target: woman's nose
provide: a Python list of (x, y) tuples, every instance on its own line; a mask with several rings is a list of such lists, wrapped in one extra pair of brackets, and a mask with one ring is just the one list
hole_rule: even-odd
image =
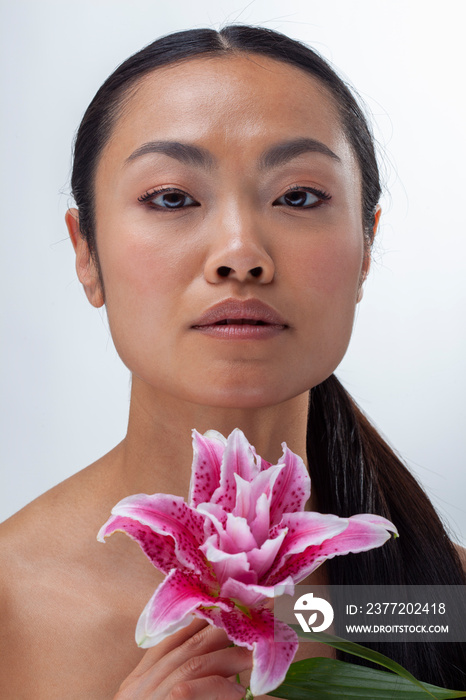
[(215, 241), (206, 262), (204, 274), (207, 281), (211, 283), (218, 283), (226, 279), (235, 280), (240, 282), (251, 281), (262, 284), (268, 284), (274, 279), (275, 271), (274, 261), (261, 242), (258, 232), (253, 230), (253, 226), (239, 225), (238, 221), (234, 231), (229, 231), (227, 226), (221, 226), (221, 232), (215, 237)]

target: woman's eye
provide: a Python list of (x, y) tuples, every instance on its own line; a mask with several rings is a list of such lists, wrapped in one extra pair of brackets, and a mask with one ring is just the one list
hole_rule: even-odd
[(151, 207), (159, 209), (181, 209), (190, 206), (199, 206), (199, 203), (184, 192), (172, 189), (164, 189), (162, 190), (150, 191), (137, 199), (142, 203), (148, 203)]
[(292, 189), (273, 202), (273, 205), (283, 205), (296, 208), (313, 208), (319, 206), (326, 200), (330, 200), (330, 195), (322, 191), (314, 189), (301, 187), (301, 188)]

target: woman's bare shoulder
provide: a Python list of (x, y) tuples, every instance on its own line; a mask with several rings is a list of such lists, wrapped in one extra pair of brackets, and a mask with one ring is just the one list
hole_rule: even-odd
[[(122, 679), (137, 663), (139, 651), (134, 642), (134, 630), (138, 615), (155, 587), (148, 585), (140, 601), (137, 591), (127, 601), (120, 591), (132, 591), (128, 577), (132, 569), (132, 555), (136, 555), (136, 569), (139, 565), (138, 553), (146, 563), (137, 546), (135, 554), (130, 548), (134, 543), (123, 535), (116, 535), (104, 546), (96, 540), (97, 532), (109, 516), (114, 500), (104, 471), (97, 462), (47, 492), (0, 525), (0, 613), (2, 617), (0, 636), (0, 697), (39, 698), (85, 697), (90, 699), (112, 697)], [(99, 672), (94, 674), (88, 672), (96, 663), (98, 657)], [(75, 695), (62, 691), (74, 684)], [(121, 668), (116, 668), (115, 659), (121, 659)]]
[(111, 509), (115, 502), (112, 490), (112, 466), (118, 458), (118, 446), (96, 461), (55, 486), (41, 495), (12, 516), (0, 524), (0, 553), (7, 556), (7, 560), (15, 561), (18, 557), (27, 554), (28, 559), (33, 558), (39, 545), (47, 545), (45, 549), (55, 548), (55, 552), (65, 540), (68, 547), (67, 535), (78, 531), (82, 534), (90, 530), (94, 531), (96, 524), (107, 518)]
[(23, 614), (35, 600), (37, 605), (43, 605), (43, 600), (67, 580), (80, 557), (83, 549), (88, 549), (95, 539), (96, 532), (107, 516), (97, 510), (92, 495), (93, 468), (87, 468), (43, 494), (0, 524), (0, 602), (3, 632), (10, 622), (12, 627), (8, 632), (9, 647), (16, 637), (15, 631)]
[(26, 697), (32, 690), (28, 682), (25, 665), (33, 666), (30, 649), (46, 641), (40, 631), (46, 628), (44, 616), (50, 612), (49, 608), (56, 597), (56, 586), (63, 583), (58, 574), (58, 561), (64, 557), (59, 544), (59, 531), (64, 529), (64, 518), (59, 515), (61, 508), (56, 487), (25, 507), (0, 525), (0, 613), (2, 621), (0, 636), (0, 697)]
[(0, 555), (2, 559), (2, 574), (12, 567), (34, 562), (39, 555), (43, 557), (44, 552), (51, 550), (58, 554), (62, 542), (77, 526), (96, 509), (98, 489), (94, 488), (97, 484), (98, 463), (95, 463), (57, 485), (34, 500), (12, 516), (0, 524)]
[(24, 582), (35, 581), (36, 588), (41, 585), (41, 577), (50, 578), (50, 583), (56, 580), (58, 570), (68, 575), (78, 564), (91, 566), (102, 552), (96, 538), (97, 532), (110, 515), (111, 508), (116, 503), (111, 473), (113, 451), (44, 493), (15, 514), (0, 524), (0, 589), (7, 598), (9, 591), (18, 591)]

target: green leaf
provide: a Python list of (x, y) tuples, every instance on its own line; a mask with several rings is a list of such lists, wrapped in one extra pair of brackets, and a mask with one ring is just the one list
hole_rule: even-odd
[[(299, 625), (291, 625), (298, 635), (307, 639), (323, 643), (340, 650), (365, 659), (377, 664), (383, 666), (403, 678), (418, 686), (420, 689), (424, 690), (426, 686), (418, 680), (408, 671), (402, 666), (388, 657), (378, 652), (334, 635), (328, 634), (323, 632), (317, 633), (312, 632), (308, 633), (304, 632)], [(431, 693), (426, 693), (434, 698)]]
[(292, 625), (298, 634), (308, 640), (317, 641), (383, 666), (394, 673), (363, 667), (334, 659), (322, 658), (312, 658), (291, 664), (283, 685), (268, 695), (286, 700), (355, 700), (366, 698), (373, 700), (418, 700), (430, 698), (441, 700), (466, 697), (466, 692), (449, 690), (421, 682), (399, 664), (380, 653), (336, 636), (324, 633), (305, 633), (298, 625)]
[(372, 669), (333, 659), (317, 657), (297, 662), (292, 664), (282, 685), (274, 691), (268, 693), (270, 696), (287, 700), (425, 700), (430, 697), (442, 700), (466, 697), (466, 692), (448, 690), (427, 684), (420, 688), (407, 679), (385, 671)]

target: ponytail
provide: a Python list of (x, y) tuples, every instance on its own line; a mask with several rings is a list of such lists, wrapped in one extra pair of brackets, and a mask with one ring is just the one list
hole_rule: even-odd
[[(399, 539), (391, 539), (382, 547), (363, 553), (335, 558), (327, 562), (330, 583), (334, 585), (443, 585), (465, 584), (466, 580), (457, 552), (429, 499), (417, 481), (375, 429), (335, 376), (331, 376), (310, 391), (307, 436), (307, 455), (311, 479), (321, 512), (330, 512), (343, 517), (366, 512), (380, 515), (392, 521), (399, 530)], [(364, 645), (383, 653), (400, 663), (422, 681), (457, 689), (466, 689), (466, 648), (458, 643), (433, 643), (429, 642), (401, 643), (378, 642)], [(364, 660), (338, 652), (338, 658), (365, 665)]]

